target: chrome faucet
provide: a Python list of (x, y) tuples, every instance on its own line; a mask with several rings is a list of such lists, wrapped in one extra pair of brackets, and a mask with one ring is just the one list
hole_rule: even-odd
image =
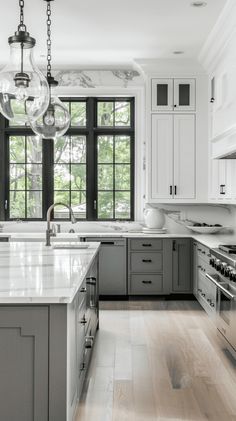
[(58, 202), (53, 204), (48, 208), (47, 213), (47, 220), (46, 239), (46, 246), (50, 246), (51, 244), (50, 239), (52, 235), (53, 237), (53, 232), (50, 225), (51, 219), (51, 213), (55, 206), (65, 206), (70, 211), (71, 219), (72, 224), (75, 224), (77, 222), (72, 209), (70, 206), (61, 202)]

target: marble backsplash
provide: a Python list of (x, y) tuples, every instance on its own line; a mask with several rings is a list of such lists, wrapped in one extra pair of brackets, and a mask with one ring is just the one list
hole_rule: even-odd
[[(166, 214), (165, 217), (165, 226), (169, 232), (175, 233), (186, 234), (190, 232), (185, 225), (188, 225), (188, 220), (213, 224), (217, 223), (227, 227), (230, 231), (234, 231), (236, 227), (236, 206), (224, 205), (200, 205), (196, 206), (190, 205), (158, 205), (157, 207), (162, 208)], [(62, 232), (68, 232), (72, 227), (77, 232), (101, 232), (124, 231), (140, 231), (145, 221), (124, 222), (120, 221), (114, 222), (97, 222), (79, 221), (77, 224), (73, 225), (69, 222), (60, 222)], [(3, 232), (43, 232), (46, 228), (46, 222), (34, 222), (12, 221), (2, 221), (0, 223), (3, 227)]]

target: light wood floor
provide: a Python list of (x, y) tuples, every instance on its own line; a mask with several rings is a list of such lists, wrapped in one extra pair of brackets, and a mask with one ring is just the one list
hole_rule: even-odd
[(236, 421), (236, 363), (222, 347), (217, 337), (215, 328), (197, 302), (189, 301), (157, 301), (155, 302), (104, 302), (100, 314), (100, 325), (92, 360), (76, 421), (175, 421), (179, 420), (198, 421), (206, 420), (221, 421)]

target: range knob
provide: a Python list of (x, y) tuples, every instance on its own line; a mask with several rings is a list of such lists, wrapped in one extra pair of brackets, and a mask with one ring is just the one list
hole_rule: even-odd
[(236, 282), (236, 272), (234, 271), (233, 270), (230, 274), (230, 279), (232, 282)]
[(215, 262), (215, 267), (217, 271), (220, 271), (221, 269), (221, 263), (220, 259), (216, 259)]
[(209, 260), (209, 264), (213, 267), (215, 266), (215, 258), (210, 258)]
[(225, 277), (229, 277), (229, 279), (233, 271), (233, 268), (230, 266), (226, 266), (225, 270), (224, 271), (224, 275)]
[(225, 273), (226, 275), (227, 263), (221, 263), (220, 268), (220, 270), (221, 274), (226, 276)]

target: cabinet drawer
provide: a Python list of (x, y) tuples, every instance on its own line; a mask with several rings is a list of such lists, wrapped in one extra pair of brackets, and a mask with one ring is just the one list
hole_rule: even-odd
[(157, 294), (162, 292), (163, 290), (163, 278), (161, 274), (142, 274), (144, 275), (138, 274), (134, 274), (136, 275), (131, 275), (130, 280), (130, 294), (137, 295), (142, 295)]
[(162, 253), (160, 252), (157, 252), (153, 253), (131, 253), (130, 260), (131, 271), (134, 272), (148, 273), (151, 272), (161, 272), (163, 267), (163, 260)]
[(204, 308), (207, 313), (211, 315), (213, 313), (215, 314), (216, 310), (216, 306), (217, 290), (216, 286), (207, 279), (203, 273), (199, 273), (198, 278), (198, 293), (199, 301)]
[(163, 246), (162, 240), (156, 239), (151, 239), (146, 238), (142, 239), (134, 239), (130, 241), (130, 246), (131, 250), (162, 250)]
[(197, 243), (197, 250), (198, 256), (205, 260), (206, 263), (209, 263), (210, 254), (210, 250), (206, 247), (203, 245), (199, 243)]

